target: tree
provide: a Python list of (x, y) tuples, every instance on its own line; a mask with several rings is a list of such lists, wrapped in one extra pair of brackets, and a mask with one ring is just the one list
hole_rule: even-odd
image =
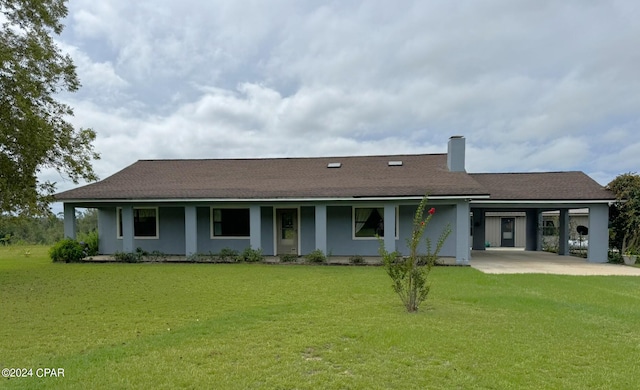
[(76, 129), (66, 120), (74, 114), (71, 107), (58, 101), (54, 98), (57, 93), (76, 91), (80, 86), (72, 59), (57, 48), (51, 35), (59, 35), (64, 27), (60, 21), (67, 15), (66, 0), (0, 0), (0, 10), (4, 16), (0, 31), (0, 213), (32, 215), (43, 215), (49, 212), (48, 207), (55, 189), (55, 183), (38, 181), (38, 173), (47, 168), (53, 168), (77, 184), (81, 178), (88, 181), (98, 180), (90, 163), (94, 159), (99, 159), (99, 155), (95, 153), (92, 144), (95, 139), (95, 132), (90, 129)]
[(0, 215), (0, 245), (5, 245), (21, 243), (28, 244), (52, 244), (63, 238), (63, 221), (52, 214), (47, 216), (37, 217), (29, 217), (10, 215)]
[[(0, 214), (0, 245), (5, 245), (21, 243), (30, 244), (52, 244), (64, 238), (64, 228), (63, 219), (59, 218), (52, 214), (45, 216), (32, 217)], [(86, 209), (85, 213), (77, 211), (76, 217), (78, 241), (89, 243), (97, 239), (98, 217), (97, 209)], [(95, 237), (91, 238), (93, 234)]]
[(437, 242), (435, 249), (432, 253), (432, 244), (430, 239), (426, 237), (426, 254), (419, 254), (419, 247), (424, 233), (436, 210), (432, 208), (428, 210), (428, 216), (424, 219), (424, 214), (428, 200), (426, 195), (419, 205), (414, 215), (412, 235), (406, 240), (410, 251), (409, 256), (403, 257), (398, 251), (388, 252), (384, 246), (384, 241), (379, 238), (380, 243), (379, 252), (382, 258), (385, 270), (392, 280), (392, 287), (399, 296), (408, 312), (416, 312), (422, 302), (426, 299), (430, 289), (428, 282), (428, 276), (437, 259), (442, 246), (451, 232), (449, 225), (443, 230)]
[(612, 244), (624, 253), (629, 249), (640, 249), (640, 175), (633, 173), (626, 173), (618, 176), (606, 186), (610, 190), (616, 195), (616, 202), (610, 207), (610, 219), (612, 231)]
[(77, 234), (87, 234), (98, 230), (98, 210), (94, 208), (88, 208), (84, 212), (76, 210), (76, 218)]

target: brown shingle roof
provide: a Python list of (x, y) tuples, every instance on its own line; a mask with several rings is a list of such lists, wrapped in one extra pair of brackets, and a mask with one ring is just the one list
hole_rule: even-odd
[[(582, 172), (510, 173), (480, 173), (450, 172), (446, 166), (447, 154), (427, 154), (423, 155), (255, 159), (163, 160), (142, 160), (99, 182), (57, 194), (56, 199), (60, 201), (86, 200), (167, 199), (287, 199), (322, 198), (397, 197), (421, 196), (427, 193), (432, 196), (463, 196), (474, 197), (490, 195), (490, 200), (611, 200), (616, 197)], [(402, 166), (388, 166), (389, 161), (402, 161)], [(341, 168), (327, 168), (329, 163), (341, 163)]]
[[(474, 196), (486, 194), (486, 190), (467, 173), (449, 171), (446, 164), (447, 154), (417, 155), (259, 159), (164, 160), (142, 160), (99, 182), (57, 194), (56, 200), (178, 199), (254, 199), (319, 198), (421, 196), (428, 192), (431, 196), (462, 195)], [(342, 164), (340, 168), (327, 168), (328, 163), (337, 162)], [(388, 161), (402, 161), (403, 166), (388, 166)]]
[(522, 173), (483, 173), (470, 175), (489, 192), (492, 200), (614, 200), (615, 196), (584, 173), (576, 171), (566, 172)]

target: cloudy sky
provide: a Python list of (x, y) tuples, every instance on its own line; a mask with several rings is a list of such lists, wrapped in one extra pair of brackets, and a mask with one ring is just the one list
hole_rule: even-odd
[[(77, 94), (60, 96), (75, 108), (74, 124), (97, 131), (96, 149), (103, 157), (93, 165), (102, 179), (139, 159), (312, 156), (446, 152), (446, 143), (450, 135), (464, 135), (467, 140), (467, 171), (478, 172), (583, 170), (603, 185), (619, 174), (640, 169), (640, 3), (636, 0), (550, 0), (412, 1), (188, 0), (72, 0), (63, 34), (58, 38), (59, 46), (73, 57), (83, 86)], [(73, 188), (74, 184), (46, 171), (44, 177), (58, 182), (58, 190)]]

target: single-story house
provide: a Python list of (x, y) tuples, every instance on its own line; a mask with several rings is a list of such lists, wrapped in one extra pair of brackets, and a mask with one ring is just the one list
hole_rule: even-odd
[[(455, 257), (457, 263), (466, 264), (470, 261), (471, 249), (485, 250), (486, 214), (493, 212), (525, 212), (526, 250), (542, 250), (542, 212), (559, 210), (560, 254), (568, 255), (568, 209), (589, 208), (590, 243), (587, 258), (593, 262), (606, 262), (608, 246), (608, 205), (615, 200), (612, 194), (582, 172), (512, 173), (467, 173), (465, 169), (465, 138), (460, 136), (450, 137), (447, 154), (437, 154), (300, 158), (159, 160), (141, 160), (101, 181), (57, 194), (56, 199), (64, 203), (65, 236), (75, 238), (75, 208), (97, 208), (99, 223), (99, 249), (101, 253), (131, 252), (139, 247), (145, 250), (182, 255), (217, 252), (224, 248), (241, 250), (248, 247), (262, 250), (265, 255), (304, 255), (317, 249), (334, 256), (377, 256), (379, 244), (376, 235), (381, 236), (387, 249), (407, 253), (407, 239), (411, 233), (413, 215), (423, 195), (429, 194), (429, 206), (437, 210), (426, 233), (435, 241), (447, 224), (453, 230), (441, 251), (441, 256)], [(515, 225), (504, 219), (500, 228), (503, 241), (515, 240)]]

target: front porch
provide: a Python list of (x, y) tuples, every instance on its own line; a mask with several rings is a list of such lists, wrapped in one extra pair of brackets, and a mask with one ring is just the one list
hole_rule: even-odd
[[(412, 231), (413, 216), (420, 198), (391, 200), (387, 199), (322, 202), (277, 202), (251, 203), (247, 202), (153, 203), (65, 203), (65, 236), (75, 238), (75, 208), (97, 208), (99, 217), (100, 254), (112, 254), (117, 252), (132, 253), (138, 248), (148, 252), (158, 252), (187, 257), (197, 254), (218, 253), (222, 249), (243, 250), (247, 248), (260, 249), (267, 256), (287, 255), (302, 256), (317, 250), (333, 258), (353, 256), (377, 257), (380, 244), (369, 225), (382, 228), (384, 245), (388, 251), (407, 252), (406, 242)], [(432, 200), (429, 204), (438, 210), (431, 222), (428, 233), (433, 243), (448, 224), (453, 231), (441, 252), (442, 257), (453, 258), (457, 264), (468, 264), (470, 251), (469, 230), (469, 201), (461, 199)], [(372, 216), (384, 219), (371, 222)], [(230, 220), (231, 226), (223, 225)]]

